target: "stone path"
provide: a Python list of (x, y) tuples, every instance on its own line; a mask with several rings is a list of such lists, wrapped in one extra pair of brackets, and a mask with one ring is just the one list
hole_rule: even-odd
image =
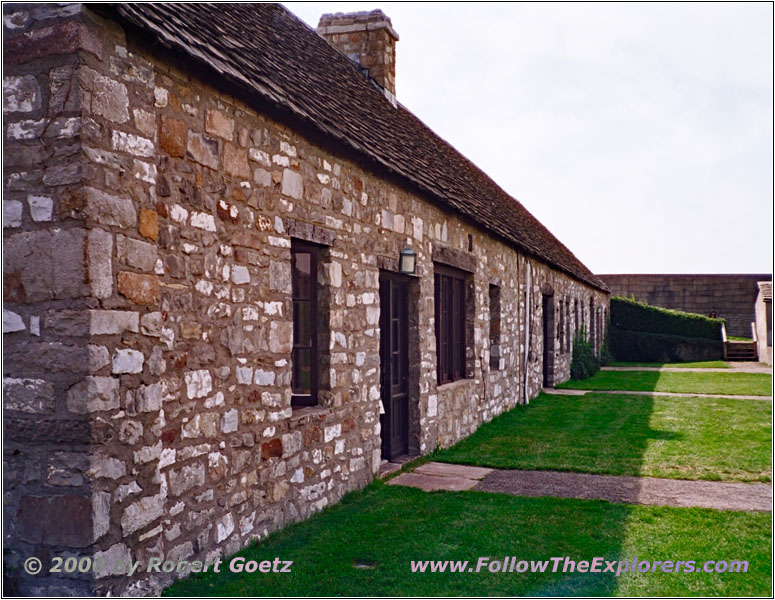
[(493, 472), (493, 469), (478, 467), (433, 462), (429, 462), (418, 467), (413, 471), (404, 473), (388, 481), (389, 485), (403, 485), (417, 488), (427, 491), (443, 490), (448, 491), (462, 491), (471, 489), (478, 485), (480, 481)]
[(534, 497), (549, 496), (568, 498), (599, 499), (622, 503), (685, 507), (698, 507), (722, 510), (772, 511), (772, 486), (768, 484), (756, 484), (695, 481), (543, 471), (500, 470), (432, 462), (418, 467), (415, 471), (404, 473), (389, 481), (389, 485), (403, 485), (429, 491), (439, 490), (452, 491), (476, 490)]
[(728, 368), (689, 368), (667, 367), (623, 367), (609, 366), (601, 367), (601, 371), (644, 371), (667, 372), (688, 372), (711, 373), (748, 373), (771, 374), (772, 370), (771, 367), (757, 363), (749, 363), (739, 363), (740, 366), (735, 365)]
[(547, 394), (552, 395), (581, 396), (591, 393), (600, 394), (625, 395), (657, 396), (664, 397), (681, 397), (700, 398), (704, 397), (713, 398), (772, 401), (772, 396), (740, 395), (710, 394), (667, 392), (647, 391), (607, 390), (587, 390), (569, 389), (543, 388), (542, 391)]
[(758, 484), (699, 481), (623, 476), (599, 475), (566, 472), (498, 470), (486, 478), (477, 486), (477, 490), (512, 494), (522, 496), (551, 496), (567, 498), (599, 499), (622, 503), (683, 507), (697, 507), (724, 510), (757, 511), (772, 512), (772, 486), (768, 484)]

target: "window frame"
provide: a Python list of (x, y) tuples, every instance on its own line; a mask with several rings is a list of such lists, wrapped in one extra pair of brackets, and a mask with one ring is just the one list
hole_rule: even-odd
[[(319, 388), (319, 355), (318, 336), (319, 330), (318, 293), (318, 277), (319, 247), (314, 244), (300, 240), (292, 239), (291, 246), (291, 294), (293, 331), (291, 355), (292, 374), (291, 381), (291, 407), (298, 407), (316, 406), (318, 402)], [(298, 297), (299, 293), (299, 282), (295, 266), (296, 257), (300, 254), (310, 254), (309, 297), (305, 298)], [(297, 328), (298, 318), (297, 307), (302, 301), (309, 304), (309, 317), (310, 337), (309, 344), (297, 344)], [(297, 358), (298, 350), (309, 350), (310, 385), (308, 393), (297, 391), (296, 383), (299, 376), (297, 369), (301, 363)]]
[(434, 306), (437, 360), (437, 384), (442, 385), (467, 378), (467, 304), (466, 299), (467, 293), (468, 273), (442, 264), (434, 264)]

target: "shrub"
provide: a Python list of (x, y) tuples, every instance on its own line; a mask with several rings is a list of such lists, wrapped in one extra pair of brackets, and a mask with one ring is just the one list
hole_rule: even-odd
[(600, 350), (599, 362), (601, 366), (607, 366), (614, 360), (612, 351), (611, 350), (611, 326), (610, 319), (607, 320), (605, 330)]
[(600, 367), (599, 361), (595, 355), (593, 347), (586, 339), (584, 328), (582, 326), (575, 335), (572, 352), (571, 369), (571, 378), (575, 380), (587, 379), (596, 373)]
[(626, 330), (611, 326), (610, 331), (610, 345), (611, 353), (616, 360), (628, 362), (677, 362), (695, 360), (714, 360), (723, 358), (723, 344), (720, 339), (716, 340), (701, 338), (691, 338), (673, 335)]
[(721, 339), (721, 327), (724, 319), (714, 319), (700, 315), (655, 307), (635, 300), (615, 296), (610, 299), (610, 313), (611, 325), (618, 329), (676, 336), (687, 338), (701, 338), (717, 341)]

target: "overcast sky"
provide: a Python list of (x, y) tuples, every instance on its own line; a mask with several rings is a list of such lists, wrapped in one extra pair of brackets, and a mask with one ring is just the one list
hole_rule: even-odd
[(290, 10), (314, 28), (321, 13), (382, 8), (399, 34), (396, 81), (398, 100), (520, 201), (595, 273), (772, 273), (773, 235), (773, 5), (769, 3), (649, 3), (645, 4), (581, 3), (489, 3), (285, 2)]

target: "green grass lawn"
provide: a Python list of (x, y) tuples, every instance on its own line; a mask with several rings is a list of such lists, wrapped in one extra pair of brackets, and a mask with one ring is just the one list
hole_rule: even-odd
[(719, 360), (713, 361), (678, 362), (672, 363), (646, 363), (626, 362), (612, 361), (609, 366), (624, 367), (655, 367), (660, 368), (664, 367), (677, 368), (730, 368), (726, 362)]
[(438, 452), (434, 460), (509, 469), (543, 469), (621, 475), (736, 481), (770, 481), (772, 473), (771, 450), (771, 403), (766, 401), (700, 398), (678, 398), (596, 394), (592, 393), (582, 397), (541, 395), (526, 406), (520, 406), (495, 418), (452, 448)]
[(770, 396), (772, 392), (772, 376), (768, 374), (752, 373), (688, 372), (627, 371), (600, 371), (586, 380), (571, 380), (556, 387), (567, 389), (645, 391), (676, 392), (687, 393), (741, 395), (757, 395)]
[[(770, 514), (611, 504), (607, 502), (549, 498), (523, 498), (479, 492), (425, 492), (376, 482), (363, 491), (348, 495), (341, 503), (304, 522), (292, 526), (237, 554), (250, 560), (292, 560), (291, 573), (230, 573), (226, 561), (219, 573), (197, 574), (166, 589), (165, 596), (420, 596), (619, 595), (668, 596), (679, 595), (768, 595), (770, 591), (771, 559)], [(634, 558), (654, 560), (748, 560), (747, 574), (655, 573), (616, 576), (611, 573), (522, 573), (459, 572), (455, 573), (411, 572), (411, 560), (468, 561), (475, 566), (479, 556), (501, 561), (506, 556), (545, 561), (553, 557), (569, 557), (575, 561), (603, 557), (607, 560)]]

